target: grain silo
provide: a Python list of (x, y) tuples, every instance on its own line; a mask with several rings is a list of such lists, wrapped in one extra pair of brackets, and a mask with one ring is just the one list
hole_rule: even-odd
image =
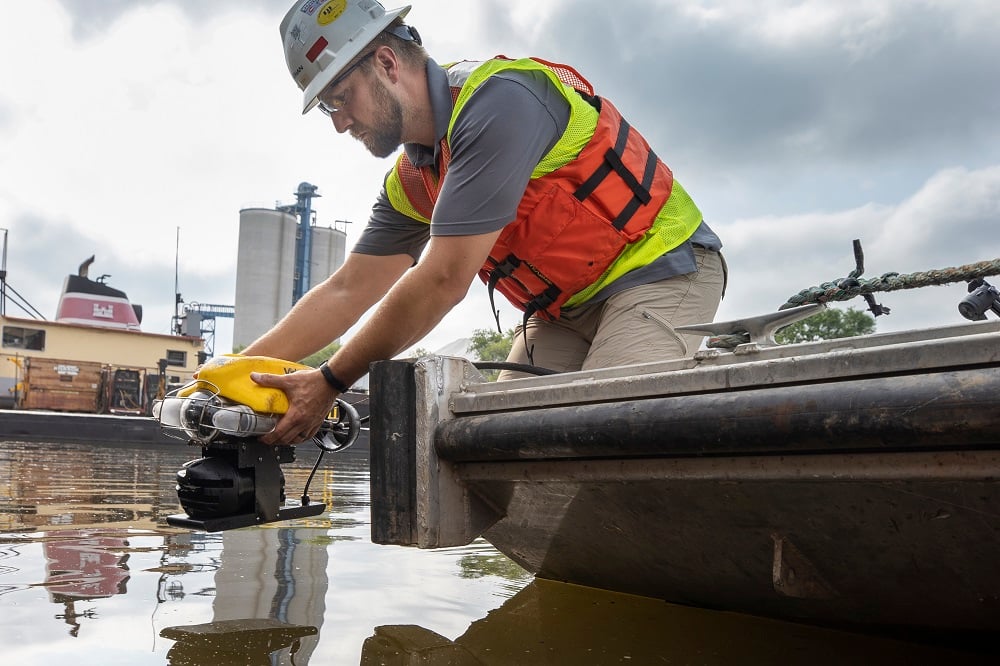
[(311, 270), (309, 288), (319, 284), (342, 265), (346, 258), (346, 231), (333, 227), (313, 226), (312, 233)]
[(300, 183), (295, 204), (271, 208), (247, 207), (240, 211), (233, 341), (234, 348), (240, 348), (249, 344), (279, 321), (308, 289), (318, 284), (342, 265), (346, 255), (346, 231), (332, 227), (317, 227), (311, 199), (317, 197), (316, 186)]

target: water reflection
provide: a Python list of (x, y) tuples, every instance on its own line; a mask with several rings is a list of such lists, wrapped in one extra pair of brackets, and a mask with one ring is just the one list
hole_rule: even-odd
[(317, 627), (294, 625), (267, 619), (217, 621), (206, 624), (165, 628), (160, 635), (177, 642), (167, 653), (167, 663), (173, 666), (202, 666), (208, 662), (216, 666), (269, 666), (275, 663), (308, 663), (308, 654), (301, 653), (303, 638), (317, 635)]
[[(435, 553), (372, 546), (370, 538), (367, 452), (362, 448), (327, 457), (312, 482), (311, 497), (328, 505), (328, 512), (312, 518), (210, 535), (168, 527), (166, 517), (179, 511), (174, 488), (176, 470), (200, 451), (181, 444), (140, 448), (0, 442), (0, 615), (3, 619), (6, 659), (15, 663), (48, 664), (66, 662), (111, 664), (224, 663), (226, 635), (250, 632), (235, 644), (254, 644), (254, 657), (269, 663), (358, 663), (363, 641), (376, 625), (389, 621), (428, 620), (436, 630), (456, 636), (468, 623), (516, 592), (529, 577), (485, 543)], [(283, 467), (290, 497), (301, 491), (318, 452), (300, 447), (298, 464)]]
[(380, 626), (365, 642), (361, 662), (362, 666), (391, 666), (418, 663), (424, 666), (464, 666), (612, 664), (690, 663), (712, 665), (751, 664), (908, 664), (995, 663), (995, 658), (965, 654), (951, 650), (776, 621), (732, 613), (723, 613), (679, 606), (647, 598), (602, 591), (538, 579), (488, 615), (474, 623), (454, 641), (417, 625)]
[[(165, 517), (178, 511), (173, 478), (181, 464), (199, 453), (185, 447), (70, 446), (0, 442), (0, 600), (5, 662), (29, 664), (298, 664), (454, 664), (857, 663), (978, 663), (981, 656), (689, 608), (543, 581), (531, 582), (526, 573), (483, 541), (461, 548), (427, 551), (370, 544), (367, 452), (350, 450), (332, 457), (313, 481), (312, 497), (327, 504), (328, 512), (310, 519), (214, 534), (171, 529)], [(301, 464), (284, 468), (291, 497), (303, 487), (315, 454), (302, 449)]]
[[(218, 571), (214, 573), (215, 593), (213, 604), (213, 621), (242, 621), (248, 618), (268, 618), (291, 625), (322, 627), (325, 613), (325, 598), (329, 583), (326, 572), (329, 560), (326, 544), (303, 543), (303, 537), (310, 535), (310, 531), (281, 528), (231, 531), (224, 533)], [(318, 643), (318, 631), (303, 635), (298, 648), (300, 663), (306, 663)]]
[(76, 530), (60, 532), (58, 539), (47, 539), (42, 547), (46, 560), (46, 576), (44, 584), (52, 603), (64, 605), (64, 612), (55, 616), (70, 625), (70, 634), (75, 637), (79, 634), (81, 618), (94, 618), (91, 611), (77, 612), (75, 602), (104, 598), (127, 593), (126, 585), (129, 578), (127, 540), (119, 537), (104, 536)]

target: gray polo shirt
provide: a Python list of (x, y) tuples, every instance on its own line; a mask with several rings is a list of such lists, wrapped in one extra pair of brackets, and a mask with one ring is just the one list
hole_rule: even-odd
[[(392, 207), (383, 188), (374, 206), (370, 220), (352, 251), (372, 255), (410, 254), (416, 262), (431, 235), (472, 235), (495, 232), (513, 220), (534, 168), (561, 137), (568, 123), (570, 105), (545, 75), (538, 72), (506, 71), (489, 77), (471, 96), (454, 124), (450, 142), (451, 160), (429, 225), (403, 215)], [(692, 243), (717, 251), (721, 249), (720, 240), (703, 221), (689, 240), (645, 267), (633, 270), (595, 295), (588, 303), (603, 299), (625, 289), (697, 270)], [(431, 60), (426, 68), (438, 142), (433, 148), (412, 143), (403, 145), (407, 155), (416, 166), (435, 165), (441, 139), (447, 132), (453, 108), (447, 73)]]

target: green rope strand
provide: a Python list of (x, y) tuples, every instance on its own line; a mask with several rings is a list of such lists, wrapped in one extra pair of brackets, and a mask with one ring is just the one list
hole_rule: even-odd
[(971, 280), (1000, 274), (1000, 258), (961, 266), (901, 275), (897, 273), (886, 273), (879, 277), (870, 279), (861, 279), (854, 275), (832, 282), (828, 282), (800, 291), (778, 309), (782, 310), (805, 304), (849, 300), (858, 296), (878, 292), (934, 286)]

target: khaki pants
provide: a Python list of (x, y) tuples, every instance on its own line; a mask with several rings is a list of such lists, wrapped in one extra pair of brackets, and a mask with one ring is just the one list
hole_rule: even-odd
[[(694, 247), (698, 271), (626, 290), (601, 302), (572, 309), (554, 322), (533, 317), (527, 321), (525, 336), (520, 325), (516, 330), (508, 362), (527, 364), (529, 360), (525, 344), (532, 350), (532, 359), (536, 366), (562, 372), (635, 364), (688, 356), (698, 349), (704, 336), (676, 333), (674, 326), (712, 322), (721, 300), (727, 279), (725, 262), (719, 253)], [(506, 370), (500, 373), (499, 380), (513, 379), (530, 375)]]

